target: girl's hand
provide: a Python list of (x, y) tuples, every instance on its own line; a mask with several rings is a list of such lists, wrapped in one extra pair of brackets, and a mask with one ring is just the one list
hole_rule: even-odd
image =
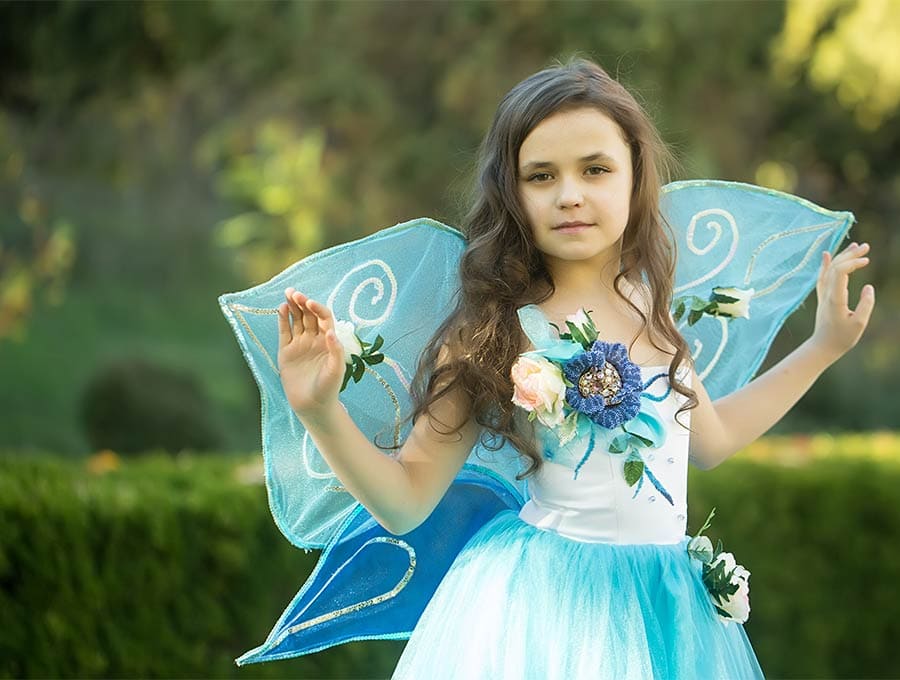
[(828, 355), (836, 360), (856, 345), (867, 325), (873, 309), (875, 300), (874, 287), (868, 284), (862, 288), (859, 302), (856, 309), (851, 311), (848, 306), (848, 284), (850, 272), (865, 266), (869, 263), (869, 258), (863, 256), (869, 249), (868, 243), (858, 245), (854, 242), (832, 260), (831, 255), (828, 251), (823, 251), (823, 259), (816, 286), (818, 304), (812, 341)]
[(338, 401), (338, 396), (345, 372), (344, 350), (335, 333), (333, 317), (329, 309), (289, 287), (285, 292), (287, 302), (278, 306), (279, 343), (277, 361), (284, 392), (291, 407), (299, 415), (314, 415), (332, 408)]

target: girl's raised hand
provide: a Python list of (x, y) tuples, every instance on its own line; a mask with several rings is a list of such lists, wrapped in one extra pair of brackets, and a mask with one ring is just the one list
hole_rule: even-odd
[(289, 404), (298, 415), (314, 415), (332, 408), (337, 401), (345, 370), (344, 350), (335, 333), (333, 317), (329, 309), (289, 287), (285, 292), (287, 302), (278, 306), (279, 343), (277, 360), (282, 384)]
[(852, 243), (847, 248), (832, 259), (830, 252), (824, 251), (816, 288), (818, 302), (815, 325), (812, 341), (819, 347), (836, 360), (856, 345), (868, 323), (874, 306), (875, 298), (874, 286), (868, 284), (862, 288), (859, 302), (855, 311), (848, 308), (848, 285), (850, 273), (869, 264), (869, 258), (863, 256), (869, 249), (867, 242), (860, 245)]

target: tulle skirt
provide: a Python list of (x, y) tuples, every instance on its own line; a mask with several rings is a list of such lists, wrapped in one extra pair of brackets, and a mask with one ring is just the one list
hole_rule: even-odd
[(687, 537), (677, 544), (619, 544), (578, 542), (528, 524), (510, 510), (500, 513), (475, 534), (455, 560), (422, 615), (395, 669), (393, 680), (552, 679), (728, 679), (763, 678), (763, 674), (742, 624), (719, 620), (701, 577), (701, 566), (686, 553)]

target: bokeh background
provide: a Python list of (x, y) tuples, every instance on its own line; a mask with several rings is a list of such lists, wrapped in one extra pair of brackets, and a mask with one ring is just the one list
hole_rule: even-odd
[[(900, 349), (898, 208), (900, 204), (900, 4), (892, 0), (788, 0), (784, 2), (260, 2), (221, 0), (204, 2), (5, 2), (0, 5), (0, 633), (0, 677), (388, 677), (403, 642), (349, 643), (302, 659), (238, 668), (232, 659), (261, 642), (316, 561), (278, 535), (268, 513), (261, 465), (259, 395), (215, 298), (265, 280), (308, 254), (421, 215), (458, 225), (472, 176), (475, 150), (502, 95), (524, 76), (576, 53), (593, 58), (636, 93), (681, 161), (678, 179), (715, 178), (764, 184), (858, 216), (850, 238), (871, 243), (871, 264), (850, 280), (851, 308), (865, 282), (876, 286), (876, 310), (860, 344), (828, 370), (768, 436), (711, 473), (691, 472), (689, 531), (698, 529), (711, 506), (718, 506), (714, 529), (753, 574), (753, 612), (746, 628), (769, 677), (899, 677), (896, 583), (900, 575), (898, 491)], [(786, 323), (761, 371), (774, 364), (811, 334), (816, 308), (815, 293)]]

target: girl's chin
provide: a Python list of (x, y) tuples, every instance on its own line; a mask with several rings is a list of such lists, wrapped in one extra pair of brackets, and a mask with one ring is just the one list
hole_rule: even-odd
[(555, 248), (549, 251), (545, 250), (542, 251), (546, 259), (561, 262), (569, 262), (571, 263), (595, 260), (599, 262), (607, 260), (614, 253), (618, 253), (612, 245), (605, 248), (598, 247), (582, 248)]

